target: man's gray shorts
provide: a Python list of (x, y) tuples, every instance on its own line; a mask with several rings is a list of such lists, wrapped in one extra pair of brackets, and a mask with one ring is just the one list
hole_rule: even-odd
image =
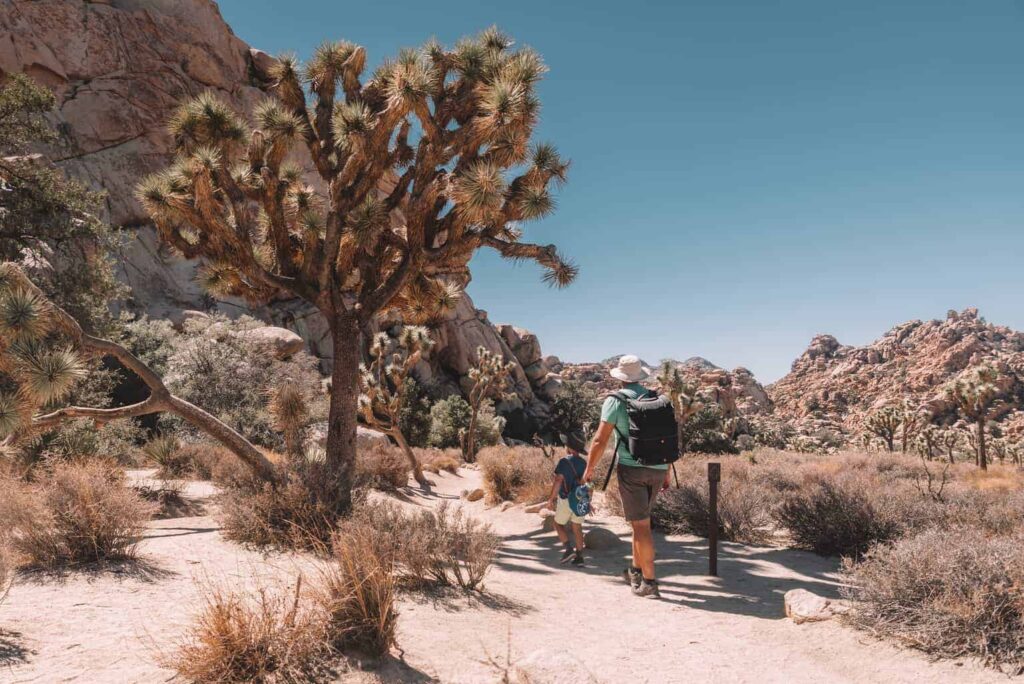
[(657, 495), (665, 480), (666, 470), (643, 467), (625, 466), (619, 463), (617, 470), (618, 487), (626, 521), (638, 521), (650, 518), (652, 508)]

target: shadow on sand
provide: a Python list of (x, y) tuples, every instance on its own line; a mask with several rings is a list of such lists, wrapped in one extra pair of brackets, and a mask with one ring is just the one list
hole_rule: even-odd
[(53, 569), (27, 568), (20, 570), (18, 574), (18, 581), (35, 584), (63, 584), (71, 579), (84, 578), (89, 581), (103, 577), (116, 577), (120, 579), (140, 581), (146, 583), (154, 583), (178, 575), (174, 571), (168, 570), (145, 558), (131, 558), (127, 559), (103, 561), (79, 565), (68, 565)]
[(23, 644), (23, 638), (20, 632), (6, 630), (0, 629), (0, 667), (8, 667), (20, 665), (28, 663), (31, 655), (36, 653), (28, 648)]
[[(750, 616), (765, 619), (784, 619), (783, 596), (790, 589), (802, 588), (827, 598), (838, 598), (837, 561), (796, 550), (725, 543), (720, 544), (717, 578), (708, 576), (708, 540), (695, 537), (655, 533), (657, 554), (656, 567), (663, 600), (701, 610)], [(559, 564), (560, 546), (554, 533), (544, 531), (539, 527), (533, 532), (505, 537), (496, 563), (506, 571), (534, 573), (580, 572), (621, 584), (624, 592), (629, 592), (621, 575), (630, 558), (629, 535), (616, 535), (620, 541), (611, 548), (587, 551), (585, 567), (579, 568)], [(602, 527), (612, 533), (608, 525), (588, 522), (586, 529)]]

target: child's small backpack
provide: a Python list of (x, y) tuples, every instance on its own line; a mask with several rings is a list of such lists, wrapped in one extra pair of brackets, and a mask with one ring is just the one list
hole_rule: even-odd
[(591, 511), (590, 486), (583, 484), (579, 484), (573, 491), (569, 499), (570, 510), (577, 516), (587, 516)]

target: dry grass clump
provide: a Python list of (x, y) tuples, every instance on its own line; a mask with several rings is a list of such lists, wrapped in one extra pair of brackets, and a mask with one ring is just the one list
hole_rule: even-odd
[(479, 589), (497, 553), (499, 541), (487, 526), (446, 503), (433, 511), (406, 512), (392, 502), (367, 502), (349, 520), (342, 522), (334, 541), (335, 554), (342, 553), (350, 539), (360, 540), (366, 538), (374, 540), (378, 555), (393, 562), (398, 579), (403, 585), (418, 588), (437, 586), (458, 586), (468, 590)]
[(339, 516), (318, 483), (305, 477), (295, 477), (277, 486), (252, 479), (244, 483), (237, 483), (225, 489), (220, 496), (222, 533), (229, 540), (264, 548), (317, 550), (323, 548), (328, 544)]
[(0, 541), (0, 605), (4, 601), (10, 589), (15, 573), (15, 565), (13, 553), (9, 549), (4, 542)]
[(158, 467), (157, 477), (175, 479), (184, 477), (193, 473), (193, 464), (189, 454), (183, 450), (180, 442), (176, 437), (169, 435), (160, 435), (147, 442), (141, 449), (144, 456)]
[[(752, 468), (742, 461), (731, 459), (724, 464), (723, 480), (719, 489), (717, 528), (722, 539), (750, 543), (763, 543), (772, 538), (772, 524), (773, 491), (753, 476)], [(706, 537), (710, 524), (707, 477), (705, 467), (694, 467), (694, 462), (677, 465), (679, 486), (661, 493), (656, 500), (653, 516), (655, 524), (673, 533), (688, 533)]]
[(301, 606), (301, 581), (293, 595), (278, 594), (261, 587), (251, 595), (244, 595), (222, 588), (212, 588), (205, 593), (203, 606), (187, 634), (174, 653), (161, 657), (162, 664), (176, 671), (183, 680), (205, 684), (228, 684), (248, 682), (309, 681), (309, 675), (319, 666), (325, 650), (319, 616)]
[(356, 482), (360, 485), (384, 491), (393, 491), (408, 485), (410, 474), (410, 464), (399, 447), (376, 442), (373, 446), (360, 446), (357, 452), (355, 471)]
[(362, 526), (355, 526), (336, 536), (333, 547), (335, 563), (324, 574), (322, 584), (316, 595), (318, 606), (323, 613), (328, 642), (336, 650), (348, 653), (354, 652), (377, 657), (385, 655), (394, 643), (397, 623), (395, 561), (392, 555), (380, 549), (373, 530)]
[(989, 664), (1007, 669), (1016, 674), (1024, 673), (1024, 536), (981, 538), (972, 530), (950, 531), (932, 530), (917, 536), (874, 548), (857, 564), (847, 563), (846, 574), (849, 585), (845, 591), (856, 607), (847, 617), (855, 625), (881, 637), (892, 638), (903, 644), (940, 657), (978, 656)]
[(155, 508), (125, 484), (123, 475), (119, 469), (104, 461), (86, 460), (73, 463), (54, 463), (51, 470), (31, 484), (7, 478), (0, 480), (0, 519), (7, 523), (2, 540), (31, 567), (49, 568), (107, 560), (120, 560), (134, 557), (137, 544)]
[(539, 448), (520, 446), (515, 447), (495, 446), (482, 449), (477, 456), (482, 471), (484, 488), (489, 502), (494, 503), (509, 501), (531, 504), (545, 500), (550, 491), (553, 474), (556, 462), (545, 456)]
[(458, 470), (462, 465), (461, 452), (457, 449), (437, 449), (435, 448), (423, 449), (418, 448), (413, 451), (422, 464), (423, 470), (437, 474), (442, 471), (457, 474)]

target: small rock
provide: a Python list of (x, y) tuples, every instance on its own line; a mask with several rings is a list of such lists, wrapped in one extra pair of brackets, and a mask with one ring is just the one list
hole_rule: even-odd
[(612, 531), (602, 527), (594, 527), (585, 532), (584, 537), (584, 544), (587, 549), (596, 550), (604, 550), (616, 547), (621, 543), (620, 538)]
[(237, 333), (237, 337), (270, 347), (278, 359), (286, 359), (305, 348), (305, 342), (299, 335), (288, 329), (270, 326), (264, 326)]
[(845, 613), (849, 609), (845, 604), (816, 595), (804, 589), (795, 589), (787, 592), (784, 596), (785, 615), (792, 619), (795, 624), (828, 620), (839, 614)]
[(511, 501), (506, 501), (501, 504), (500, 509), (503, 512), (507, 511), (515, 506), (515, 503)]
[(484, 491), (479, 488), (472, 490), (467, 492), (465, 499), (470, 502), (480, 501), (484, 496)]

